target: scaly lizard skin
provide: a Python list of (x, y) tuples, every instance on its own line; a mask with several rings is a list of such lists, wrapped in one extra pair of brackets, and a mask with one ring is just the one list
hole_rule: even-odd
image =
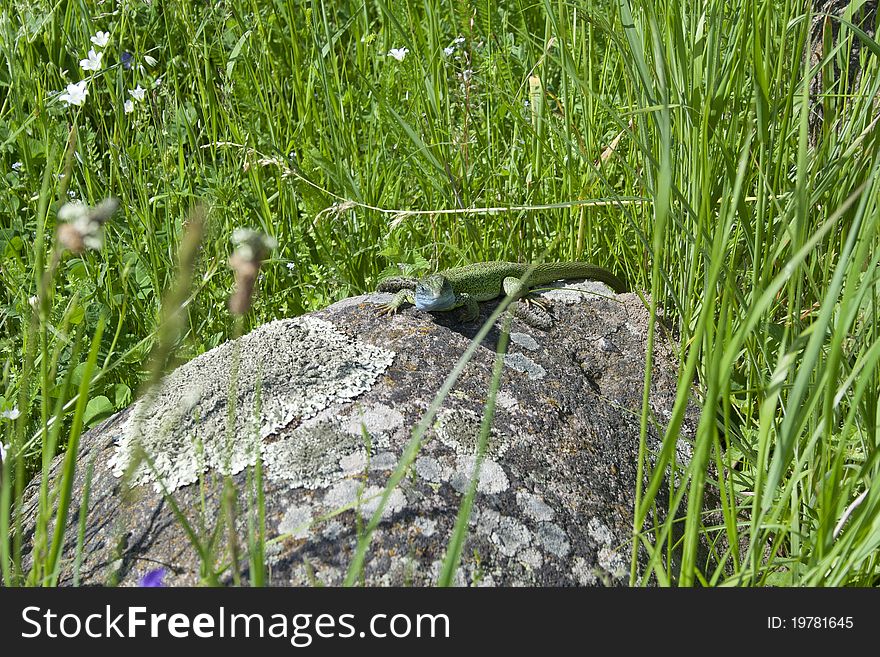
[(465, 306), (465, 321), (472, 321), (479, 316), (478, 302), (491, 300), (509, 294), (523, 302), (515, 302), (512, 307), (513, 313), (531, 326), (546, 329), (552, 326), (552, 320), (541, 302), (525, 297), (530, 288), (562, 279), (592, 279), (606, 283), (618, 293), (626, 291), (626, 285), (611, 272), (598, 266), (582, 262), (560, 262), (535, 265), (526, 281), (522, 279), (531, 265), (501, 261), (490, 261), (449, 269), (420, 278), (394, 277), (380, 281), (377, 292), (396, 292), (394, 299), (380, 308), (380, 314), (393, 314), (405, 303), (414, 304), (418, 310), (433, 311), (446, 311)]

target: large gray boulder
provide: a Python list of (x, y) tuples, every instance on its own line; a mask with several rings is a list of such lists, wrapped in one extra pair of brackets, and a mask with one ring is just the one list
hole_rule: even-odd
[[(93, 469), (80, 576), (82, 584), (134, 583), (151, 569), (166, 567), (166, 585), (195, 585), (210, 568), (226, 583), (232, 580), (222, 500), (224, 474), (230, 473), (238, 491), (234, 517), (242, 580), (247, 581), (248, 514), (254, 510), (252, 467), (259, 452), (263, 468), (268, 583), (276, 585), (342, 584), (359, 537), (418, 422), (481, 324), (461, 324), (457, 312), (431, 315), (410, 308), (391, 318), (377, 317), (377, 305), (391, 296), (377, 294), (349, 299), (307, 316), (274, 321), (200, 356), (170, 374), (149, 400), (139, 402), (82, 436), (61, 582), (70, 582), (83, 483), (89, 463)], [(514, 320), (496, 410), (457, 582), (466, 585), (568, 585), (625, 584), (628, 580), (648, 312), (637, 294), (616, 295), (599, 283), (578, 282), (544, 293), (552, 304), (556, 325), (545, 333)], [(435, 583), (469, 479), (500, 331), (496, 326), (476, 352), (442, 406), (407, 475), (391, 495), (368, 552), (361, 580), (368, 585), (429, 585)], [(660, 334), (650, 400), (653, 426), (665, 424), (674, 403), (677, 362)], [(203, 545), (214, 535), (211, 563), (203, 564), (167, 498), (170, 494)], [(655, 451), (660, 439), (652, 427), (648, 445)], [(682, 431), (686, 438), (695, 426), (692, 413)], [(482, 304), (482, 322), (496, 305)], [(32, 519), (36, 484), (29, 489)], [(138, 443), (150, 457), (138, 460)]]

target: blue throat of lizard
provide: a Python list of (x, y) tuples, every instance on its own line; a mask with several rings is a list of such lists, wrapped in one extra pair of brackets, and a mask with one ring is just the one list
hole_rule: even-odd
[(416, 285), (414, 299), (416, 308), (423, 311), (440, 311), (449, 310), (455, 307), (456, 299), (451, 283), (443, 276), (439, 274), (435, 274), (424, 277)]

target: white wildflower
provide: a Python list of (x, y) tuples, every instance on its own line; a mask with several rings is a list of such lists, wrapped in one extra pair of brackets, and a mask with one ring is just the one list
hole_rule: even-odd
[(103, 56), (103, 52), (97, 52), (93, 49), (89, 49), (88, 58), (80, 60), (80, 65), (82, 69), (89, 71), (97, 71), (101, 69), (101, 61)]
[(158, 63), (156, 59), (149, 55), (145, 55), (144, 60), (147, 65), (151, 67), (155, 67)]
[(84, 102), (88, 91), (86, 87), (86, 81), (84, 80), (75, 84), (67, 84), (66, 93), (62, 93), (58, 98), (69, 105), (81, 106)]
[(455, 49), (453, 45), (448, 47), (444, 48), (443, 53), (444, 51), (444, 56), (448, 57), (452, 55)]
[(0, 416), (6, 419), (13, 420), (17, 419), (20, 415), (19, 409), (14, 407), (10, 410), (6, 410), (1, 412)]
[(404, 47), (405, 48), (394, 48), (390, 50), (387, 54), (395, 59), (400, 62), (402, 62), (408, 53), (408, 49)]
[(108, 32), (98, 31), (95, 35), (90, 38), (91, 42), (95, 45), (102, 48), (106, 47), (109, 41), (110, 37), (110, 33)]
[(146, 90), (144, 89), (138, 84), (136, 88), (132, 90), (130, 88), (129, 93), (133, 99), (142, 102), (145, 96)]
[(134, 111), (134, 105), (133, 101), (129, 99), (124, 102), (124, 111), (127, 115), (128, 114)]

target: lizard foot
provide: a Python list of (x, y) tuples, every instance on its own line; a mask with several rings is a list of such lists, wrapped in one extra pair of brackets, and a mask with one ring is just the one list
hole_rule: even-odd
[(549, 313), (550, 309), (550, 304), (544, 299), (540, 297), (532, 295), (528, 295), (519, 300), (520, 303), (533, 310), (537, 308), (546, 313)]
[(541, 304), (526, 304), (522, 300), (512, 305), (510, 311), (512, 315), (520, 319), (530, 326), (544, 330), (549, 330), (553, 325), (553, 320), (552, 316), (546, 308)]
[(376, 314), (380, 317), (384, 317), (393, 316), (397, 314), (398, 308), (392, 304), (381, 304), (376, 311)]

